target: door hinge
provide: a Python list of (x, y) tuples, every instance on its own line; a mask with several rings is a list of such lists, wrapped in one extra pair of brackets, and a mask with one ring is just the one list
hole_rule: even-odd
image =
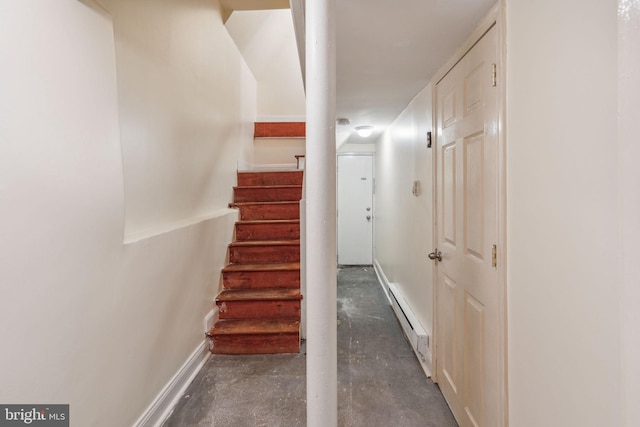
[(497, 267), (497, 246), (494, 244), (492, 247), (492, 267)]
[(492, 87), (496, 87), (497, 85), (497, 66), (494, 62), (492, 65)]

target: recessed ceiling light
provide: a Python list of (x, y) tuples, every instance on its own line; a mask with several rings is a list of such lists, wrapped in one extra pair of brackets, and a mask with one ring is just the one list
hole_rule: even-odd
[(373, 131), (373, 126), (359, 126), (355, 128), (357, 133), (360, 137), (367, 137), (371, 135)]

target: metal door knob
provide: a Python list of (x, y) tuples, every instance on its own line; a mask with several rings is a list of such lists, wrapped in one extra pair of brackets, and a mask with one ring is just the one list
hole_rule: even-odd
[(442, 261), (442, 254), (437, 248), (434, 250), (435, 251), (428, 254), (429, 259), (433, 260)]

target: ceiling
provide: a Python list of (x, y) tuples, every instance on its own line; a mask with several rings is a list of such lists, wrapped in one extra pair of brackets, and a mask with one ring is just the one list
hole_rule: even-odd
[[(336, 0), (337, 76), (337, 118), (348, 118), (351, 124), (337, 127), (338, 146), (345, 142), (360, 143), (372, 143), (427, 84), (440, 67), (450, 58), (494, 5), (497, 0)], [(292, 15), (303, 69), (304, 64), (304, 32), (304, 12), (305, 0), (291, 0)], [(374, 133), (368, 138), (359, 137), (354, 131), (355, 127), (363, 125), (374, 126)], [(251, 0), (221, 0), (228, 9), (242, 10), (240, 4), (248, 5)], [(282, 8), (282, 0), (260, 0), (261, 8)]]
[[(373, 125), (376, 131), (367, 139), (374, 140), (401, 112), (407, 105), (427, 84), (433, 76), (463, 43), (495, 3), (495, 0), (337, 0), (337, 116), (351, 119), (350, 128), (362, 125)], [(347, 142), (359, 142), (364, 139), (349, 131)]]

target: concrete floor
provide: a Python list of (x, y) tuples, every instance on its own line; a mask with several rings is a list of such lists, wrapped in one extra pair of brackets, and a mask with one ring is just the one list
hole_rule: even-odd
[[(348, 427), (354, 426), (445, 427), (457, 425), (438, 387), (426, 377), (406, 340), (371, 267), (342, 267), (338, 273), (338, 425)], [(304, 351), (295, 355), (212, 356), (187, 390), (185, 394), (163, 426), (168, 427), (210, 426), (231, 427), (289, 427), (306, 426), (305, 356)]]

